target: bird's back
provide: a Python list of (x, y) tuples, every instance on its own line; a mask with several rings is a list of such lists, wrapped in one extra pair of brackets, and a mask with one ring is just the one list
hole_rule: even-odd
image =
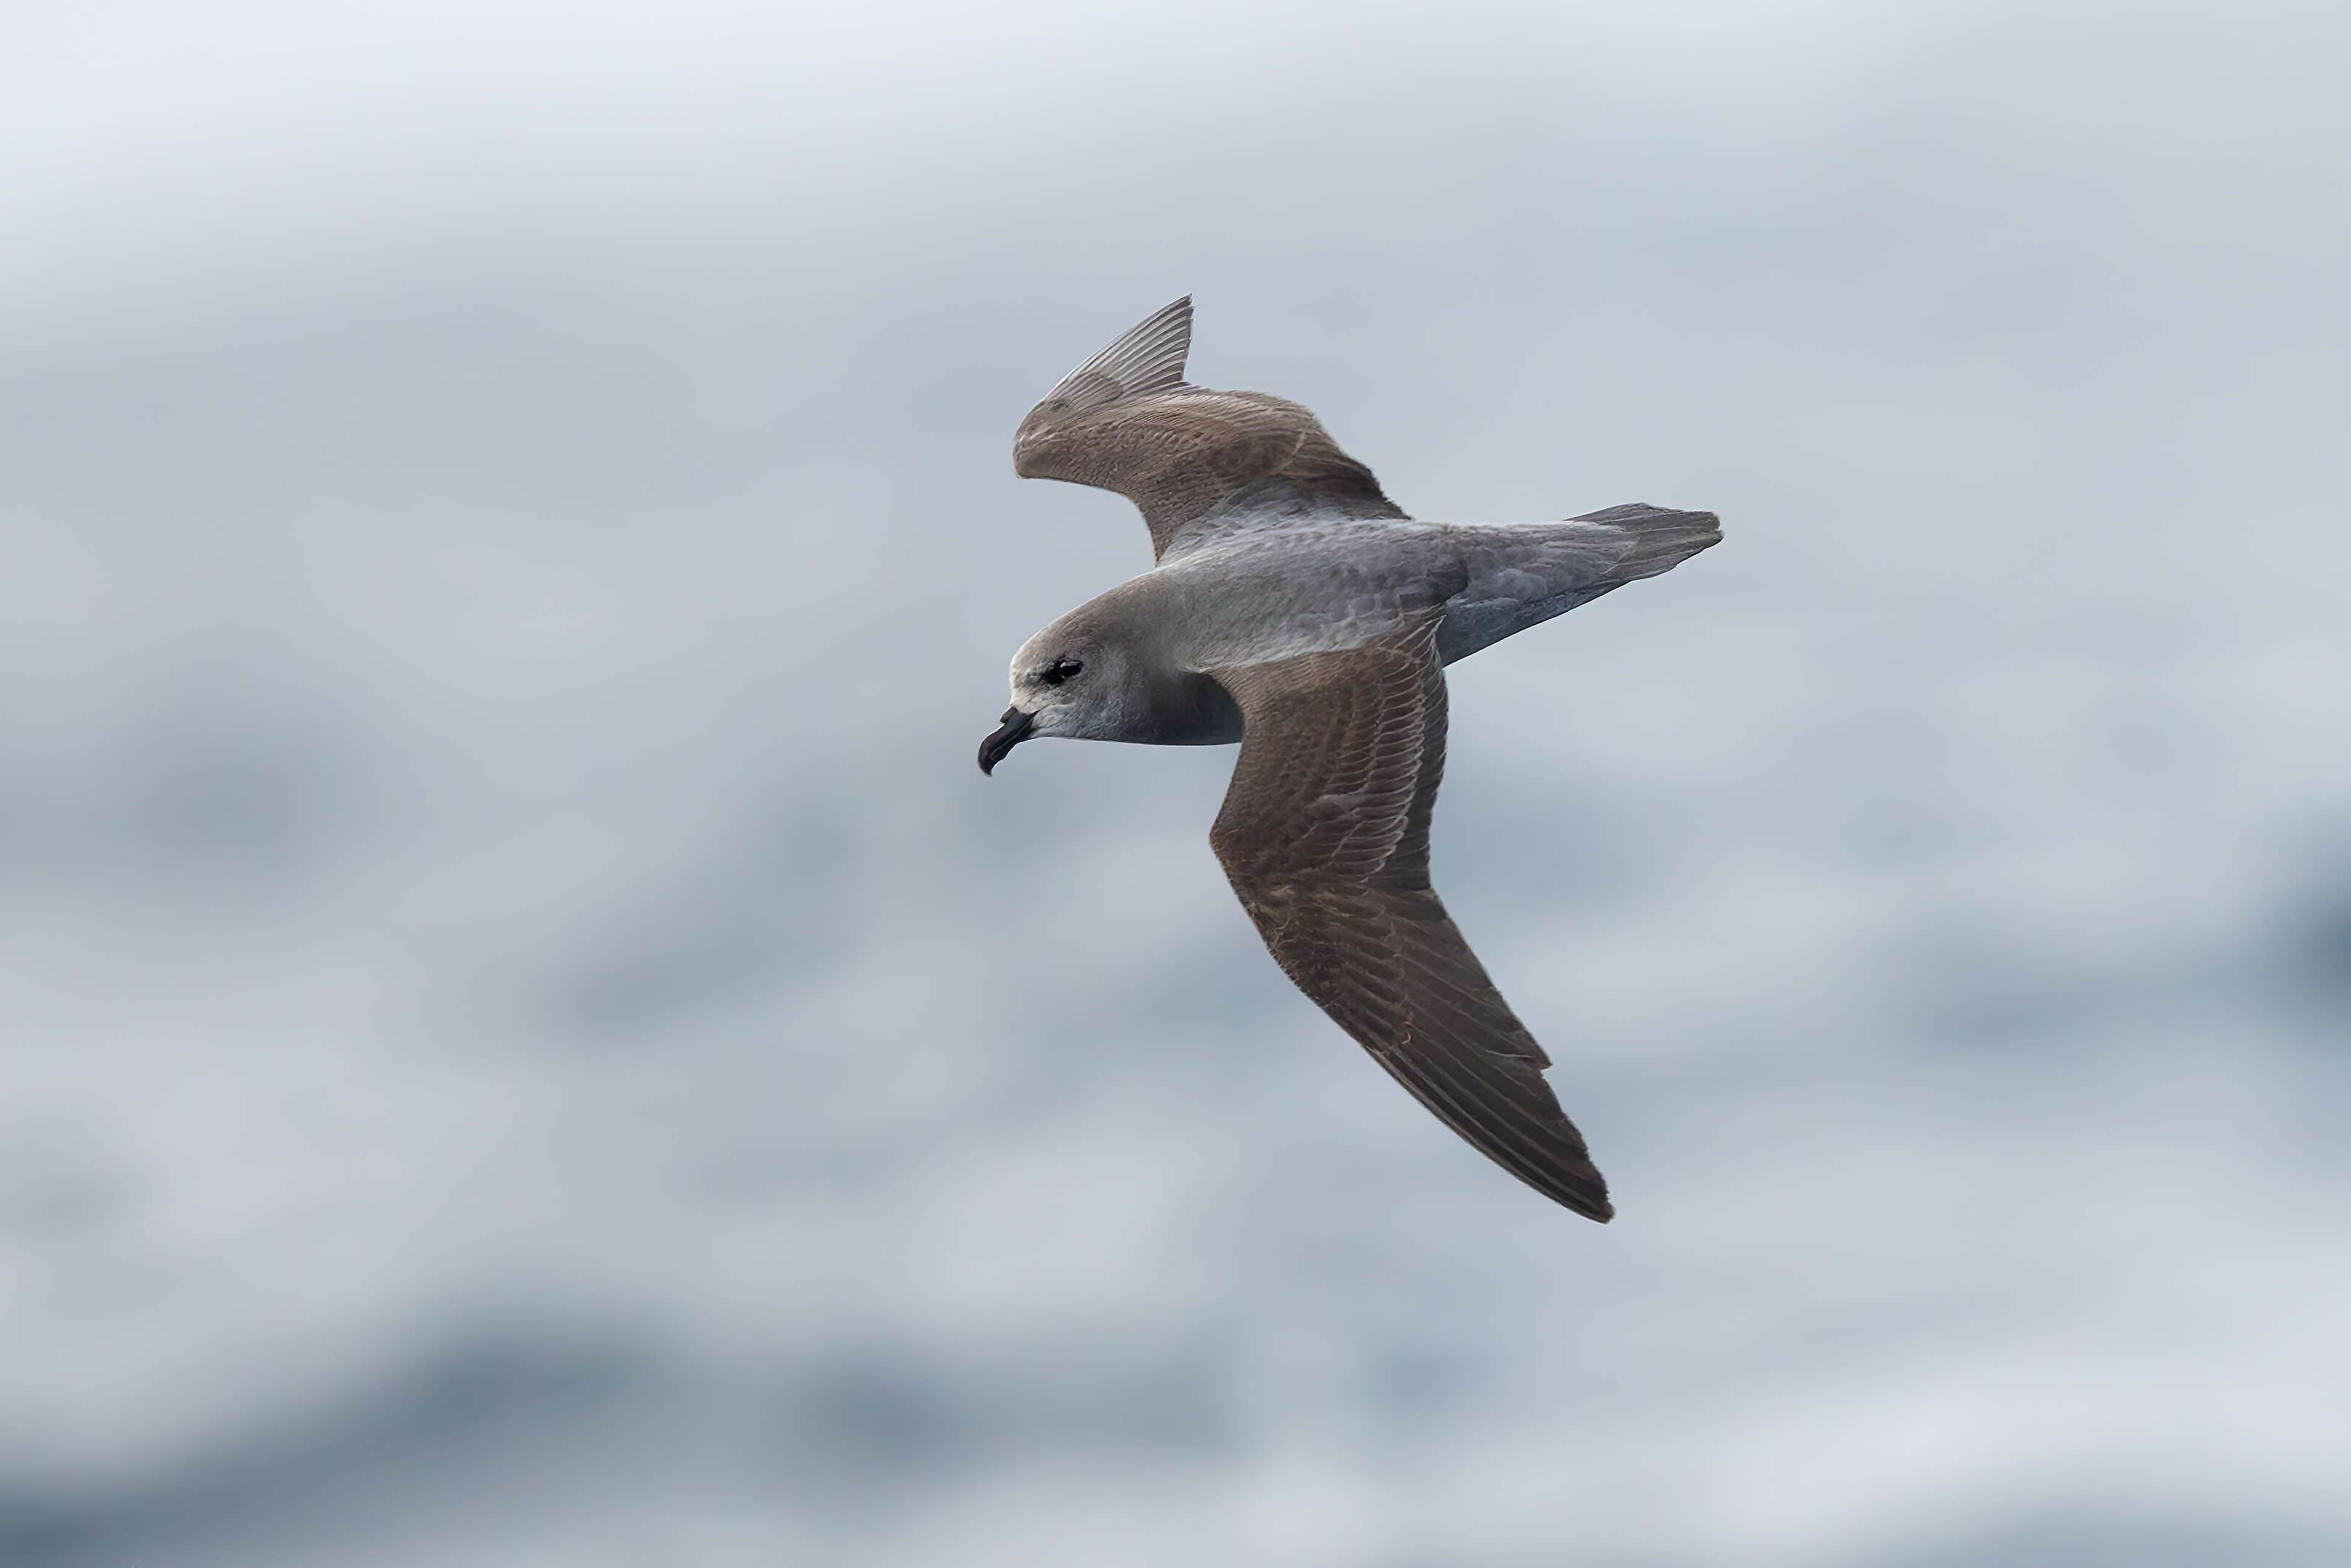
[(1184, 632), (1170, 651), (1194, 669), (1358, 646), (1432, 609), (1443, 608), (1437, 645), (1440, 660), (1449, 664), (1626, 583), (1661, 573), (1720, 539), (1716, 516), (1632, 504), (1564, 521), (1505, 525), (1450, 525), (1333, 515), (1270, 517), (1260, 526), (1236, 516), (1210, 544), (1176, 554), (1122, 591), (1153, 601), (1150, 613), (1180, 620)]

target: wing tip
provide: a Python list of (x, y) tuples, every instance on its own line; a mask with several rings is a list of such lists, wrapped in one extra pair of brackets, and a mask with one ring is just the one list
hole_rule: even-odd
[(1114, 399), (1181, 387), (1190, 345), (1194, 298), (1188, 292), (1127, 328), (1066, 377), (1048, 397), (1048, 402), (1075, 391), (1083, 383), (1093, 382), (1091, 397)]
[(1615, 1212), (1604, 1178), (1587, 1159), (1581, 1162), (1582, 1169), (1563, 1168), (1556, 1162), (1545, 1166), (1499, 1158), (1484, 1149), (1502, 1168), (1561, 1206), (1583, 1218), (1604, 1225), (1614, 1219)]

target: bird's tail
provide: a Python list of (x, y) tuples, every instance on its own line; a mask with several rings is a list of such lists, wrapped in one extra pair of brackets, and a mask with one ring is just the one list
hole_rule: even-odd
[(1604, 525), (1628, 538), (1632, 548), (1607, 574), (1609, 587), (1659, 574), (1720, 541), (1722, 537), (1717, 514), (1709, 511), (1685, 511), (1654, 507), (1644, 503), (1629, 503), (1574, 517), (1571, 522)]
[(1438, 639), (1439, 654), (1447, 664), (1633, 581), (1662, 573), (1719, 541), (1721, 535), (1716, 513), (1682, 511), (1632, 502), (1552, 524), (1463, 528), (1454, 531), (1462, 543), (1468, 585), (1447, 603)]

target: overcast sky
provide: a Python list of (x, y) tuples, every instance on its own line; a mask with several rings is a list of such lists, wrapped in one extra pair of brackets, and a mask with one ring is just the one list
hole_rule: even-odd
[[(1252, 5), (16, 5), (0, 33), (0, 1563), (87, 1568), (599, 1568), (642, 1564), (1478, 1568), (2320, 1568), (2351, 1557), (2351, 32), (2338, 6)], [(1054, 380), (1127, 324), (1182, 292), (1197, 298), (1193, 379), (1301, 399), (1420, 517), (1552, 518), (1632, 499), (1720, 512), (1722, 547), (1457, 667), (1437, 884), (1537, 1037), (1620, 1202), (1604, 1229), (1544, 1203), (1447, 1134), (1285, 983), (1206, 849), (1230, 750), (1031, 746), (984, 781), (970, 760), (1029, 632), (1150, 561), (1123, 500), (1010, 476), (1009, 431)]]

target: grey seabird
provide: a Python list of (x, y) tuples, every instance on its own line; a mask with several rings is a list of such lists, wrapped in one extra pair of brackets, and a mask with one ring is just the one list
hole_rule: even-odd
[(1720, 539), (1716, 515), (1628, 503), (1561, 522), (1499, 526), (1432, 524), (1410, 519), (1303, 406), (1262, 393), (1200, 389), (1183, 380), (1193, 317), (1188, 296), (1148, 317), (1075, 370), (1022, 420), (1013, 445), (1015, 472), (1121, 492), (1142, 509), (1158, 564), (1054, 622), (1022, 646), (1011, 664), (1012, 705), (977, 754), (986, 773), (1023, 740), (1050, 737), (1160, 744), (1241, 744), (1240, 755), (1209, 840), (1237, 894), (1281, 969), (1426, 1107), (1502, 1167), (1578, 1214), (1605, 1222), (1614, 1211), (1585, 1144), (1541, 1073), (1551, 1062), (1500, 995), (1440, 903), (1427, 875), (1431, 814), (1442, 770), (1447, 706), (1442, 666), (1634, 580), (1660, 574)]

